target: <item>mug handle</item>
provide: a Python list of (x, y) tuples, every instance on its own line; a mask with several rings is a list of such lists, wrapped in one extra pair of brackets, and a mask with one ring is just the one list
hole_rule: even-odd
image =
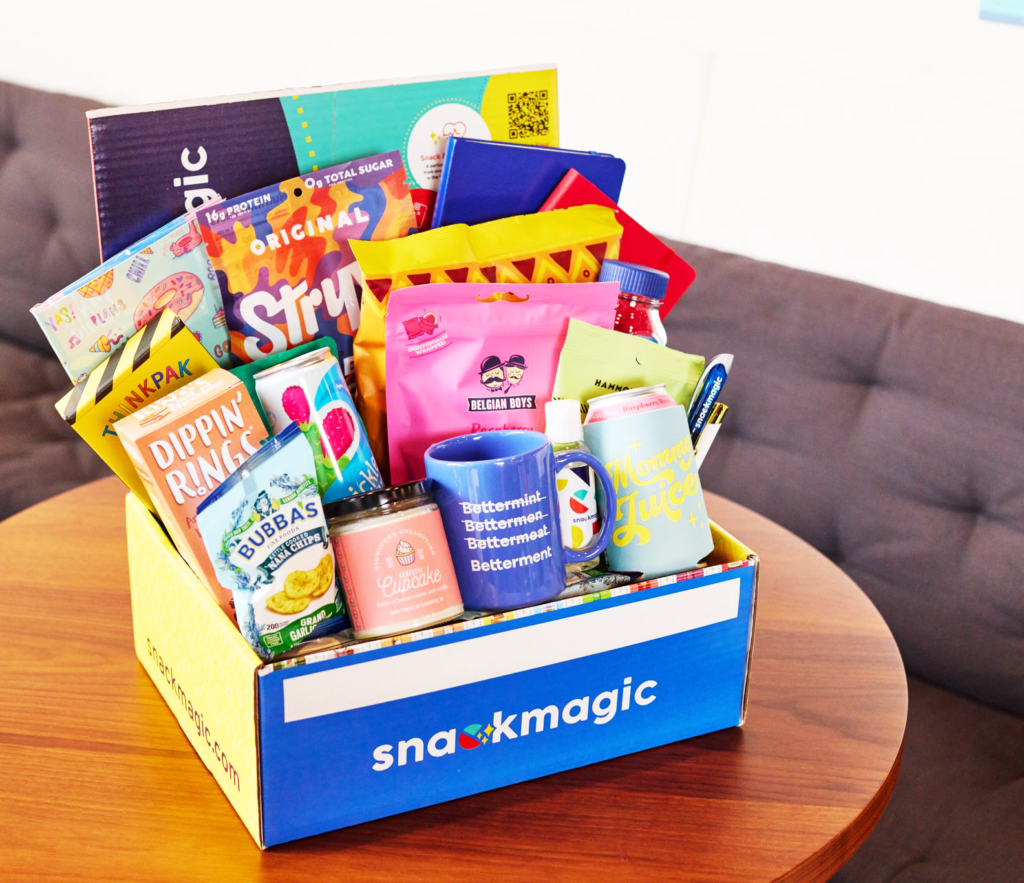
[(603, 487), (603, 498), (599, 516), (602, 521), (602, 528), (596, 539), (589, 545), (579, 550), (574, 550), (563, 545), (565, 557), (569, 563), (580, 563), (590, 560), (604, 552), (611, 539), (616, 519), (609, 517), (609, 510), (616, 497), (615, 489), (610, 476), (604, 464), (590, 452), (576, 449), (559, 452), (554, 455), (556, 476), (568, 463), (583, 462), (592, 467)]

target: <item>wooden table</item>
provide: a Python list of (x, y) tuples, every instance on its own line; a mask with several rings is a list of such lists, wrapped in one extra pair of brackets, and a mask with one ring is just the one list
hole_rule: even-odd
[(898, 772), (907, 710), (906, 682), (900, 656), (885, 622), (857, 586), (825, 558), (786, 530), (735, 504), (709, 494), (708, 507), (716, 520), (760, 553), (762, 562), (748, 719), (745, 726), (260, 852), (199, 760), (133, 654), (123, 509), (124, 487), (113, 477), (56, 497), (0, 524), (0, 608), (4, 649), (0, 669), (0, 878), (188, 880), (388, 879), (600, 879), (676, 877), (715, 880), (825, 880), (865, 841), (888, 801)]

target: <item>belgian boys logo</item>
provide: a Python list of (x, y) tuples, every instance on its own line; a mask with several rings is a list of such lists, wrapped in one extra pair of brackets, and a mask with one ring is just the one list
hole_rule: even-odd
[(484, 411), (536, 409), (536, 397), (532, 395), (515, 395), (515, 390), (523, 380), (527, 369), (525, 357), (519, 354), (513, 354), (503, 361), (499, 356), (491, 355), (482, 360), (479, 370), (479, 378), (481, 385), (491, 393), (490, 397), (471, 397), (467, 400), (470, 411)]

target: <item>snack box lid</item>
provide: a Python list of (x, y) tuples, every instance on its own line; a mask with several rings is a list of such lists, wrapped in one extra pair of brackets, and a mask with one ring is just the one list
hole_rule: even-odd
[(56, 405), (56, 409), (69, 425), (74, 425), (79, 417), (91, 410), (113, 392), (115, 388), (148, 366), (152, 359), (180, 335), (183, 340), (176, 352), (189, 353), (181, 364), (186, 365), (191, 358), (202, 359), (215, 368), (215, 363), (182, 321), (171, 311), (165, 310), (130, 338), (126, 345), (113, 353), (89, 373), (86, 380), (74, 386)]

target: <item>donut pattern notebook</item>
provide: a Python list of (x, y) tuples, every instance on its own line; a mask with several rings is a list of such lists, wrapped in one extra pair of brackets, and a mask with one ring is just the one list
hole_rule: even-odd
[(187, 216), (165, 225), (30, 310), (73, 383), (80, 383), (112, 353), (124, 346), (128, 339), (165, 309), (173, 311), (221, 366), (229, 364), (228, 336), (220, 290), (196, 221)]

